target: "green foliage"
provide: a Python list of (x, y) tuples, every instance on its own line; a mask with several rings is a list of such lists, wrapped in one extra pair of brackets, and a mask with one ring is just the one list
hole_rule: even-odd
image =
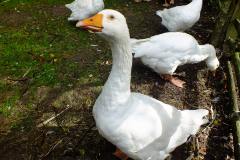
[(234, 25), (232, 24), (230, 24), (227, 31), (226, 35), (226, 39), (231, 41), (234, 42), (236, 41), (238, 37), (238, 33)]
[(221, 24), (221, 28), (218, 28), (223, 31), (221, 31), (221, 35), (223, 35), (221, 39), (226, 41), (227, 42), (229, 47), (234, 50), (237, 48), (238, 48), (239, 34), (239, 25), (238, 20), (240, 16), (240, 1), (236, 0), (211, 0), (211, 2), (214, 6), (215, 5), (217, 4), (220, 12), (217, 25)]
[(231, 4), (231, 1), (229, 0), (218, 0), (218, 4), (220, 9), (225, 13), (228, 13), (229, 8)]
[(217, 5), (219, 9), (225, 13), (228, 13), (229, 8), (231, 4), (231, 0), (210, 0), (210, 1), (212, 4), (212, 6), (216, 6)]

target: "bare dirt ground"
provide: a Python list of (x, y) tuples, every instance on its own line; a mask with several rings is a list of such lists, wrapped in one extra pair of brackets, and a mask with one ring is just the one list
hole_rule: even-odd
[[(91, 110), (95, 100), (101, 89), (102, 84), (87, 83), (86, 83), (67, 89), (57, 86), (53, 88), (47, 87), (38, 87), (35, 96), (31, 98), (31, 92), (26, 92), (22, 97), (22, 103), (25, 104), (32, 100), (36, 106), (36, 109), (29, 113), (31, 120), (26, 118), (21, 123), (30, 124), (25, 126), (29, 129), (22, 128), (6, 132), (0, 136), (0, 159), (7, 160), (33, 159), (84, 160), (110, 160), (117, 159), (111, 155), (115, 148), (98, 134), (92, 116)], [(155, 73), (148, 68), (142, 65), (138, 60), (134, 60), (132, 75), (132, 90), (146, 94), (158, 99), (164, 102), (175, 106), (180, 109), (187, 109), (206, 108), (211, 112), (210, 119), (210, 123), (202, 127), (201, 131), (194, 137), (189, 138), (189, 141), (175, 150), (169, 159), (174, 160), (209, 160), (227, 160), (234, 159), (233, 154), (232, 130), (230, 121), (228, 119), (228, 112), (229, 100), (227, 95), (225, 66), (226, 58), (220, 52), (218, 53), (222, 66), (218, 69), (215, 77), (209, 72), (208, 72), (204, 63), (182, 66), (177, 71), (179, 78), (186, 81), (185, 88), (180, 89), (163, 80)], [(139, 38), (145, 38), (153, 35), (162, 33), (166, 31), (160, 24), (160, 19), (154, 15), (155, 11), (162, 7), (156, 0), (143, 4), (151, 6), (151, 10), (134, 11), (129, 9), (129, 5), (140, 5), (133, 3), (129, 3), (118, 9), (123, 12), (127, 19), (132, 37)], [(216, 16), (216, 10), (210, 7), (205, 0), (201, 19), (188, 33), (192, 34), (201, 43), (208, 43), (210, 38)], [(104, 64), (100, 65), (98, 69), (104, 82), (108, 76), (111, 65), (111, 59), (107, 55), (103, 60)], [(91, 38), (99, 44), (99, 48), (109, 54), (111, 54), (107, 46), (101, 39), (91, 36)], [(80, 54), (78, 54), (67, 59), (72, 62), (79, 61), (88, 61)], [(62, 6), (56, 6), (50, 10), (55, 14), (60, 10), (64, 15), (70, 14), (64, 10)], [(54, 116), (62, 111), (65, 111), (44, 126), (38, 126), (42, 122)], [(96, 49), (89, 49), (81, 52), (96, 52)], [(7, 13), (6, 18), (13, 17), (12, 13)], [(176, 5), (184, 4), (184, 1), (177, 1)], [(16, 19), (21, 19), (22, 17), (17, 16)], [(19, 20), (20, 23), (25, 20)]]

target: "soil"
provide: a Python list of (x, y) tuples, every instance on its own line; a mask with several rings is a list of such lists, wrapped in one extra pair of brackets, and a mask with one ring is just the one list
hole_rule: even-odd
[[(112, 160), (116, 159), (112, 154), (115, 148), (98, 134), (91, 112), (93, 104), (102, 87), (90, 83), (86, 83), (67, 89), (60, 87), (51, 88), (49, 87), (38, 87), (36, 95), (33, 100), (37, 107), (21, 123), (28, 123), (28, 119), (35, 119), (23, 128), (2, 133), (0, 137), (0, 159), (6, 160), (35, 159), (82, 160), (80, 159), (89, 160), (95, 159), (102, 160)], [(151, 96), (164, 102), (175, 106), (180, 109), (189, 109), (204, 108), (209, 110), (211, 114), (209, 117), (210, 123), (202, 127), (201, 131), (194, 137), (189, 138), (188, 142), (177, 148), (168, 159), (175, 160), (195, 159), (202, 160), (227, 160), (234, 159), (233, 150), (233, 140), (231, 124), (228, 118), (228, 114), (229, 100), (227, 95), (225, 65), (227, 57), (221, 56), (221, 51), (217, 54), (220, 58), (221, 66), (217, 71), (215, 76), (208, 72), (204, 63), (185, 65), (179, 68), (176, 73), (179, 78), (187, 82), (183, 89), (178, 88), (163, 80), (155, 73), (145, 66), (138, 60), (134, 60), (132, 75), (132, 91), (139, 92)], [(167, 31), (160, 24), (160, 20), (153, 12), (163, 7), (155, 0), (144, 4), (150, 5), (152, 9), (143, 11), (137, 16), (126, 7), (118, 8), (119, 11), (123, 12), (127, 19), (132, 37), (139, 38), (143, 38), (162, 33)], [(205, 43), (209, 42), (217, 11), (205, 1), (201, 19), (194, 27), (187, 32), (194, 36), (201, 43)], [(19, 20), (22, 15), (17, 15), (9, 12), (0, 18), (10, 18), (9, 24), (23, 23), (25, 20)], [(61, 6), (55, 6), (52, 8), (48, 8), (53, 14), (60, 15), (66, 15), (69, 13)], [(42, 122), (64, 110), (64, 108), (68, 108), (56, 118), (44, 126), (36, 127)], [(106, 67), (99, 68), (102, 77), (105, 81), (109, 73), (110, 65)], [(26, 92), (22, 97), (22, 103), (27, 103), (29, 99), (31, 92)], [(69, 59), (75, 61), (80, 60), (82, 55), (77, 55)], [(185, 4), (188, 3), (178, 0), (175, 5)], [(111, 64), (111, 59), (108, 59), (107, 64)], [(130, 5), (138, 5), (135, 2)], [(105, 48), (104, 42), (100, 42)]]

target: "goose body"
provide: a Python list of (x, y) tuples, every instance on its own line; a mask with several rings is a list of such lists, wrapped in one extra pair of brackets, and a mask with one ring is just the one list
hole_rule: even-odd
[(136, 160), (163, 160), (178, 146), (184, 143), (190, 135), (196, 134), (202, 124), (206, 123), (204, 116), (208, 115), (208, 111), (204, 109), (192, 110), (187, 110), (181, 111), (172, 106), (145, 95), (131, 92), (130, 88), (132, 61), (132, 52), (129, 33), (125, 18), (121, 13), (113, 10), (103, 10), (93, 17), (77, 23), (77, 27), (83, 27), (95, 31), (106, 40), (109, 42), (112, 51), (113, 63), (110, 75), (94, 105), (93, 110), (93, 114), (99, 133), (109, 141), (115, 145), (130, 157)]
[(192, 2), (187, 5), (177, 6), (172, 8), (160, 10), (155, 13), (162, 18), (162, 25), (164, 25), (168, 30), (172, 32), (177, 31), (184, 31), (190, 28), (199, 20), (202, 7), (202, 0), (192, 0)]
[[(199, 45), (196, 39), (190, 35), (186, 33), (178, 32), (168, 32), (145, 39), (141, 39), (139, 40), (135, 39), (131, 39), (132, 52), (134, 53), (134, 58), (140, 58), (143, 63), (152, 69), (156, 72), (161, 75), (173, 75), (178, 66), (191, 63), (197, 63), (203, 61), (205, 61), (209, 70), (213, 71), (217, 69), (219, 65), (219, 62), (217, 58), (215, 49), (212, 45), (208, 44), (203, 45)], [(180, 87), (183, 85), (174, 84)]]
[(69, 4), (64, 5), (73, 12), (72, 13), (68, 19), (69, 21), (73, 21), (82, 20), (90, 17), (100, 11), (104, 9), (104, 4), (103, 0), (76, 0)]
[(217, 58), (215, 49), (212, 45), (208, 44), (203, 45), (199, 45), (196, 39), (190, 35), (186, 33), (176, 32), (169, 32), (165, 33), (151, 37), (147, 39), (141, 39), (139, 40), (135, 39), (131, 39), (131, 43), (133, 52), (135, 58), (141, 58), (143, 63), (151, 68), (156, 72), (160, 74), (168, 74), (172, 75), (174, 73), (178, 66), (183, 65), (189, 63), (197, 63), (205, 60), (210, 70), (214, 70), (218, 67), (219, 63)]
[(199, 129), (200, 126), (207, 122), (202, 118), (207, 115), (208, 111), (203, 109), (195, 110), (187, 110), (181, 111), (172, 106), (159, 101), (147, 96), (137, 93), (131, 93), (126, 102), (121, 104), (117, 104), (110, 109), (106, 110), (106, 105), (101, 104), (103, 100), (100, 98), (97, 100), (93, 110), (94, 116), (99, 133), (109, 141), (114, 144), (130, 157), (136, 160), (163, 160), (178, 146), (186, 142), (190, 135), (195, 135)]

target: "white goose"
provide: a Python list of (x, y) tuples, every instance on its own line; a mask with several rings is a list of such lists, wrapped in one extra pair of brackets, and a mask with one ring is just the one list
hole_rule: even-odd
[[(99, 133), (109, 141), (114, 144), (122, 151), (130, 157), (137, 160), (163, 160), (178, 146), (184, 143), (190, 135), (196, 134), (202, 124), (203, 124), (207, 121), (203, 117), (208, 115), (208, 111), (204, 109), (192, 110), (187, 110), (181, 111), (172, 106), (145, 95), (131, 92), (130, 89), (131, 71), (132, 65), (132, 56), (129, 32), (125, 17), (119, 12), (112, 10), (103, 10), (96, 15), (88, 19), (78, 22), (75, 26), (80, 27), (96, 32), (106, 40), (110, 45), (112, 51), (113, 63), (112, 69), (109, 77), (103, 88), (101, 93), (97, 99), (93, 108), (93, 114)], [(126, 157), (122, 157), (122, 159), (126, 159)]]
[(178, 79), (172, 76), (177, 68), (178, 66), (190, 63), (197, 63), (203, 61), (205, 61), (209, 70), (213, 71), (217, 69), (219, 65), (219, 62), (217, 58), (215, 49), (212, 45), (208, 44), (203, 45), (199, 45), (196, 39), (190, 35), (186, 33), (178, 32), (169, 32), (150, 37), (151, 38), (136, 40), (138, 39), (131, 39), (131, 43), (133, 52), (135, 58), (141, 58), (141, 61), (146, 65), (162, 76), (166, 80), (168, 80), (175, 85), (182, 88), (185, 82)]
[(170, 31), (184, 31), (190, 28), (198, 21), (200, 17), (200, 13), (202, 8), (202, 1), (204, 0), (192, 0), (192, 2), (187, 5), (178, 6), (168, 9), (160, 10), (155, 13), (162, 18), (162, 25), (163, 25)]
[(72, 13), (68, 19), (69, 21), (73, 21), (82, 20), (90, 17), (94, 15), (100, 11), (104, 9), (104, 4), (103, 0), (76, 0), (69, 4), (64, 5), (73, 12)]

